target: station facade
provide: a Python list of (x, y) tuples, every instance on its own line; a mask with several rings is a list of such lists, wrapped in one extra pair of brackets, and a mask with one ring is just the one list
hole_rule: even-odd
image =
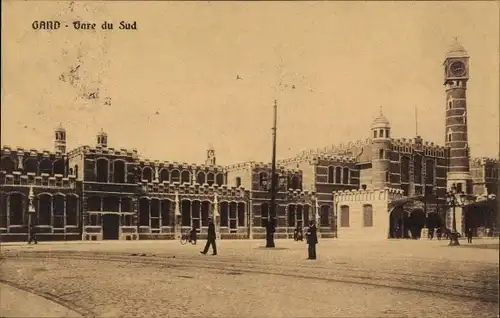
[[(94, 146), (82, 146), (67, 152), (66, 146), (67, 136), (63, 126), (54, 131), (54, 151), (2, 147), (0, 170), (0, 233), (4, 241), (27, 240), (28, 222), (33, 222), (40, 240), (174, 239), (194, 227), (201, 238), (205, 237), (209, 218), (215, 219), (218, 236), (223, 239), (264, 239), (270, 211), (269, 183), (272, 165), (253, 161), (226, 166), (217, 165), (215, 150), (208, 148), (204, 164), (192, 164), (144, 159), (135, 149), (112, 148), (108, 146), (108, 135), (103, 131), (97, 133)], [(317, 222), (320, 236), (324, 238), (358, 237), (397, 238), (420, 232), (423, 227), (451, 226), (450, 206), (446, 204), (446, 192), (452, 185), (473, 200), (489, 198), (499, 191), (498, 182), (499, 160), (490, 158), (471, 158), (467, 140), (466, 92), (468, 77), (468, 56), (461, 44), (455, 43), (445, 57), (445, 145), (425, 141), (419, 136), (412, 138), (394, 138), (389, 121), (381, 110), (367, 130), (367, 139), (303, 152), (291, 158), (277, 161), (278, 184), (275, 238), (292, 238), (295, 227), (304, 228), (311, 219)], [(458, 208), (459, 232), (467, 226), (497, 225), (498, 208), (487, 216), (475, 217), (481, 213), (477, 209), (468, 216)], [(391, 203), (404, 198), (419, 198), (404, 206), (390, 207)], [(28, 218), (30, 204), (35, 210)], [(30, 198), (30, 188), (35, 195)]]

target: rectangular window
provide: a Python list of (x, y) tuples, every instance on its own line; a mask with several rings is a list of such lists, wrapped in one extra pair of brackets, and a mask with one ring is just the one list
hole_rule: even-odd
[(343, 227), (349, 227), (349, 206), (341, 206), (341, 211), (340, 218), (341, 218), (340, 222), (340, 226)]
[(363, 206), (363, 226), (366, 227), (372, 227), (373, 225), (373, 210), (372, 205), (367, 205)]

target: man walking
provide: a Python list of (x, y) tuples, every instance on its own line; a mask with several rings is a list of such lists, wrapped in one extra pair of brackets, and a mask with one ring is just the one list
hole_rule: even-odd
[(468, 243), (472, 243), (473, 232), (472, 228), (469, 228), (467, 232), (467, 239)]
[(308, 250), (308, 259), (313, 260), (317, 259), (316, 258), (316, 244), (318, 243), (317, 236), (317, 229), (315, 223), (315, 221), (310, 221), (310, 225), (306, 233), (307, 238)]
[(212, 256), (213, 255), (217, 255), (216, 240), (216, 235), (215, 226), (211, 218), (209, 218), (208, 221), (209, 222), (208, 226), (208, 230), (207, 241), (205, 247), (203, 251), (200, 251), (201, 254), (206, 254), (208, 251), (210, 247), (211, 244), (213, 252)]

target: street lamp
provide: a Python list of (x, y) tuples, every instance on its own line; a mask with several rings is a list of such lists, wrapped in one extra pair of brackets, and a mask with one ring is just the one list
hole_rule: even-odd
[(28, 217), (28, 234), (30, 238), (32, 233), (32, 231), (31, 227), (32, 221), (32, 216), (35, 212), (35, 209), (33, 204), (34, 194), (33, 186), (31, 185), (29, 189), (29, 193), (28, 198), (29, 198)]
[(455, 212), (456, 207), (463, 207), (465, 204), (465, 200), (467, 196), (463, 191), (457, 191), (456, 185), (454, 183), (451, 188), (446, 194), (447, 205), (452, 208), (452, 231), (450, 234), (450, 241), (449, 246), (456, 246), (460, 245), (458, 240), (459, 234), (456, 227), (456, 210)]

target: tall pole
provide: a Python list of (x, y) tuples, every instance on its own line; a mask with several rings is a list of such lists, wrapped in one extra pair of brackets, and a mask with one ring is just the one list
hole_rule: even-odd
[(266, 237), (266, 248), (275, 248), (274, 238), (274, 234), (276, 225), (276, 192), (277, 188), (276, 181), (277, 183), (276, 172), (276, 146), (277, 124), (277, 102), (275, 99), (274, 104), (272, 136), (272, 159), (271, 182), (271, 198), (269, 218), (268, 223)]

